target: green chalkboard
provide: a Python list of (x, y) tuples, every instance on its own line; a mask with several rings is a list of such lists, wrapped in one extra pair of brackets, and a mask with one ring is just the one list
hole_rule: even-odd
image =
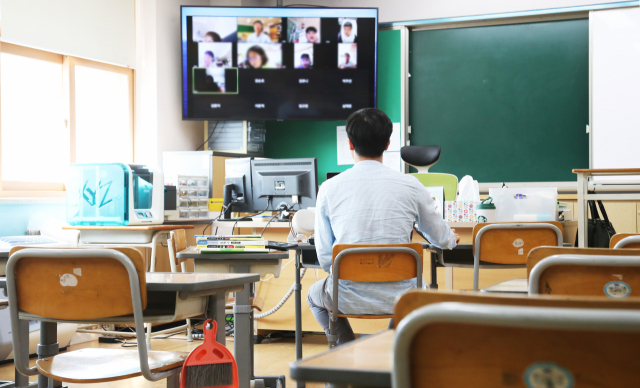
[(442, 146), (442, 159), (429, 171), (450, 173), (459, 176), (470, 175), (481, 182), (534, 182), (573, 181), (577, 178), (570, 171), (575, 168), (589, 168), (587, 124), (588, 120), (588, 19), (410, 32), (410, 139), (412, 146), (433, 144)]
[[(267, 126), (267, 131), (265, 147), (265, 157), (272, 158), (305, 158), (316, 157), (318, 164), (318, 183), (320, 184), (325, 181), (327, 172), (341, 172), (353, 166), (351, 165), (337, 165), (337, 143), (336, 126), (346, 125), (344, 121), (268, 121)], [(401, 92), (401, 71), (400, 42), (401, 38), (399, 30), (378, 31), (378, 53), (377, 102), (378, 108), (386, 112), (393, 122), (400, 122), (401, 110), (400, 100)]]

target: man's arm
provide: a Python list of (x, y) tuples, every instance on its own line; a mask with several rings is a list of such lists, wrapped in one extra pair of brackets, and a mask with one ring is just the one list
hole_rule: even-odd
[(418, 229), (426, 235), (430, 243), (435, 245), (443, 249), (452, 249), (457, 245), (455, 234), (434, 208), (434, 204), (429, 191), (423, 187), (418, 187)]
[(324, 191), (321, 187), (318, 193), (317, 200), (314, 231), (315, 245), (318, 259), (322, 269), (329, 273), (332, 263), (332, 250), (335, 238), (330, 222), (327, 200)]

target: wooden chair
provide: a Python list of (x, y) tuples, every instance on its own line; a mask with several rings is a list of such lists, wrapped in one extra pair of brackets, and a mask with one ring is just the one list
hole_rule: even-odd
[(353, 244), (338, 244), (334, 246), (332, 252), (333, 260), (332, 269), (333, 285), (330, 327), (330, 333), (328, 337), (330, 348), (335, 347), (337, 343), (337, 337), (335, 333), (335, 323), (339, 317), (369, 319), (391, 319), (394, 315), (351, 315), (339, 313), (339, 279), (362, 282), (384, 282), (417, 279), (417, 287), (422, 288), (422, 259), (423, 249), (420, 243), (408, 243), (406, 244), (367, 245)]
[(432, 304), (416, 309), (401, 321), (396, 331), (393, 354), (392, 388), (418, 387), (479, 388), (540, 387), (621, 387), (637, 385), (637, 350), (640, 345), (640, 311), (632, 310), (538, 307), (449, 302)]
[[(12, 250), (7, 266), (7, 284), (16, 369), (25, 376), (40, 374), (57, 381), (76, 383), (93, 383), (117, 381), (142, 375), (148, 380), (155, 381), (167, 378), (167, 387), (179, 387), (179, 375), (187, 353), (163, 351), (148, 351), (145, 340), (143, 311), (147, 304), (147, 296), (144, 259), (137, 250), (130, 248), (95, 249), (63, 248), (52, 249), (19, 247)], [(69, 352), (38, 360), (35, 367), (29, 368), (19, 332), (20, 319), (28, 319), (81, 322), (99, 322), (103, 319), (132, 315), (138, 341), (137, 350), (89, 348)]]
[(562, 225), (557, 222), (538, 222), (534, 223), (487, 223), (477, 224), (473, 229), (474, 274), (473, 290), (478, 292), (479, 272), (482, 263), (493, 263), (492, 268), (526, 268), (527, 255), (532, 249), (541, 246), (563, 246)]
[(610, 244), (610, 248), (618, 249), (625, 248), (630, 249), (628, 248), (636, 249), (640, 248), (640, 234), (615, 234), (611, 239)]
[(628, 249), (567, 248), (541, 248), (531, 252), (527, 261), (529, 277), (529, 294), (541, 294), (596, 296), (607, 296), (614, 299), (621, 299), (630, 296), (640, 296), (640, 250)]

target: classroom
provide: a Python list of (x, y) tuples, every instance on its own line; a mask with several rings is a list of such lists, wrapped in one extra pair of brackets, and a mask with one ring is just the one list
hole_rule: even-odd
[(574, 0), (367, 0), (0, 0), (0, 388), (152, 388), (418, 387), (479, 388), (611, 388), (639, 386), (640, 375), (640, 101), (640, 1)]

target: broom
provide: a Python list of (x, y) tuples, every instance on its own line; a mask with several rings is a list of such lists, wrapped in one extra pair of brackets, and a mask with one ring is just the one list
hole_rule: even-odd
[(239, 387), (237, 365), (235, 360), (230, 351), (224, 346), (216, 342), (217, 323), (211, 319), (205, 322), (203, 327), (204, 339), (204, 343), (192, 350), (184, 362), (181, 377), (180, 388), (199, 388), (212, 387), (235, 388)]

